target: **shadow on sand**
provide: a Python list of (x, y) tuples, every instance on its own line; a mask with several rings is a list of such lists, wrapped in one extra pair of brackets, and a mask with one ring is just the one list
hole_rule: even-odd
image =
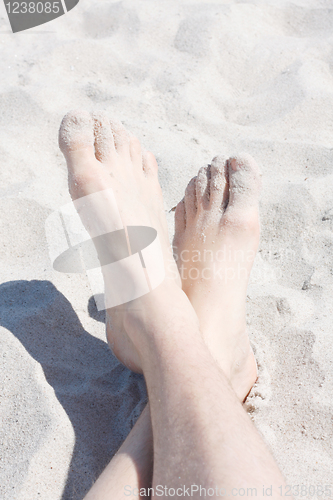
[[(145, 405), (146, 399), (146, 391), (143, 377), (131, 372), (118, 362), (111, 352), (106, 343), (89, 334), (82, 326), (69, 301), (49, 281), (12, 281), (0, 285), (0, 324), (13, 333), (32, 357), (41, 365), (48, 383), (53, 389), (58, 400), (67, 414), (75, 433), (75, 444), (62, 500), (81, 500), (86, 492), (117, 450)], [(93, 299), (90, 299), (88, 306), (89, 315), (99, 321), (104, 321), (104, 313), (97, 312)]]

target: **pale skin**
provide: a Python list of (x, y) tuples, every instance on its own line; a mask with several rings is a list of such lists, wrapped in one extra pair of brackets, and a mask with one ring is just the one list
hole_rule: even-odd
[[(156, 161), (152, 153), (142, 152), (139, 141), (128, 133), (120, 123), (110, 122), (104, 114), (92, 115), (86, 112), (74, 112), (67, 114), (61, 125), (59, 141), (68, 165), (70, 194), (74, 199), (109, 188), (114, 192), (124, 225), (146, 225), (156, 228), (161, 243), (166, 267), (166, 277), (163, 283), (150, 293), (124, 305), (107, 310), (107, 338), (115, 354), (126, 366), (145, 375), (149, 398), (149, 404), (120, 449), (85, 498), (89, 500), (104, 500), (124, 497), (124, 487), (129, 484), (131, 489), (161, 485), (176, 489), (188, 485), (200, 485), (205, 488), (222, 488), (228, 492), (235, 488), (257, 488), (257, 496), (262, 497), (262, 485), (273, 485), (273, 498), (279, 498), (278, 487), (285, 484), (277, 465), (243, 408), (241, 404), (257, 378), (256, 364), (246, 330), (245, 305), (247, 283), (259, 241), (258, 197), (260, 184), (257, 166), (250, 157), (236, 158), (226, 161), (216, 158), (189, 183), (185, 196), (176, 209), (176, 232), (174, 242), (181, 282), (169, 243), (161, 190), (158, 182)], [(212, 258), (203, 260), (204, 250), (211, 250)], [(110, 285), (105, 273), (105, 294)], [(105, 213), (112, 218), (112, 211), (105, 207)], [(220, 259), (216, 251), (224, 249), (224, 253)]]

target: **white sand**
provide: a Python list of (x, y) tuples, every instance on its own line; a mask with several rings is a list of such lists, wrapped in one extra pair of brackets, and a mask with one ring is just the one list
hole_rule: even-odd
[[(246, 150), (256, 158), (263, 172), (262, 217), (262, 240), (248, 297), (248, 322), (260, 365), (260, 380), (248, 403), (257, 425), (269, 443), (290, 484), (325, 485), (333, 483), (332, 421), (333, 415), (333, 353), (332, 342), (333, 292), (333, 119), (333, 13), (331, 0), (270, 0), (244, 1), (128, 0), (118, 2), (84, 0), (66, 16), (25, 33), (11, 35), (2, 2), (0, 6), (0, 150), (1, 164), (0, 187), (0, 311), (2, 364), (1, 411), (1, 458), (0, 497), (4, 500), (80, 500), (128, 432), (145, 401), (145, 390), (142, 378), (127, 371), (111, 356), (104, 339), (104, 325), (89, 301), (91, 294), (86, 277), (61, 275), (51, 269), (43, 224), (49, 213), (68, 201), (65, 163), (57, 145), (57, 131), (63, 114), (72, 108), (102, 109), (124, 122), (157, 157), (160, 167), (160, 178), (168, 210), (178, 202), (189, 179), (218, 152), (227, 155)], [(168, 216), (172, 233), (172, 214)]]

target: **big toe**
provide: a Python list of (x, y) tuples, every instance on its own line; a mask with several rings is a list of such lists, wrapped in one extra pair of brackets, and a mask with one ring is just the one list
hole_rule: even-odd
[(250, 155), (245, 154), (243, 155), (231, 158), (227, 162), (229, 189), (229, 195), (228, 208), (239, 209), (245, 210), (258, 205), (261, 184), (259, 167), (255, 161)]
[(61, 123), (59, 131), (59, 146), (66, 159), (70, 173), (75, 173), (85, 166), (87, 160), (95, 159), (94, 148), (94, 125), (91, 115), (87, 111), (72, 111), (66, 114)]

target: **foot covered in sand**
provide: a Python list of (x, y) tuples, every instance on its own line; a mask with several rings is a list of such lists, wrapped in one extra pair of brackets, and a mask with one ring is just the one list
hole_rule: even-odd
[(204, 339), (211, 352), (229, 379), (238, 397), (243, 400), (249, 392), (257, 377), (256, 363), (250, 344), (246, 329), (245, 309), (247, 284), (259, 242), (259, 225), (258, 202), (260, 187), (260, 179), (257, 165), (250, 156), (245, 155), (225, 161), (222, 157), (215, 157), (209, 166), (201, 168), (196, 176), (188, 184), (184, 198), (177, 206), (175, 215), (176, 227), (174, 242), (174, 250), (182, 282), (182, 287), (189, 298), (198, 316)]
[[(94, 114), (82, 111), (68, 113), (63, 119), (59, 133), (59, 145), (66, 159), (68, 168), (69, 190), (73, 201), (92, 194), (101, 192), (108, 193), (111, 189), (112, 196), (105, 195), (102, 203), (95, 204), (92, 217), (83, 219), (81, 210), (80, 215), (83, 223), (91, 236), (99, 228), (111, 227), (113, 221), (116, 228), (120, 216), (123, 227), (134, 226), (153, 227), (157, 232), (165, 264), (165, 278), (162, 285), (144, 297), (107, 309), (107, 337), (112, 350), (121, 362), (134, 371), (141, 372), (141, 361), (125, 324), (129, 317), (129, 312), (135, 316), (135, 311), (142, 310), (146, 301), (153, 298), (165, 289), (176, 290), (183, 295), (180, 286), (180, 280), (169, 242), (162, 195), (157, 173), (158, 169), (154, 156), (148, 152), (143, 152), (138, 139), (130, 135), (120, 122), (111, 122), (104, 113)], [(102, 267), (104, 280), (106, 303), (108, 295), (112, 293), (113, 284), (108, 275), (107, 266)], [(138, 277), (133, 275), (133, 284)], [(129, 273), (128, 268), (123, 271)], [(162, 313), (161, 320), (165, 317)]]

